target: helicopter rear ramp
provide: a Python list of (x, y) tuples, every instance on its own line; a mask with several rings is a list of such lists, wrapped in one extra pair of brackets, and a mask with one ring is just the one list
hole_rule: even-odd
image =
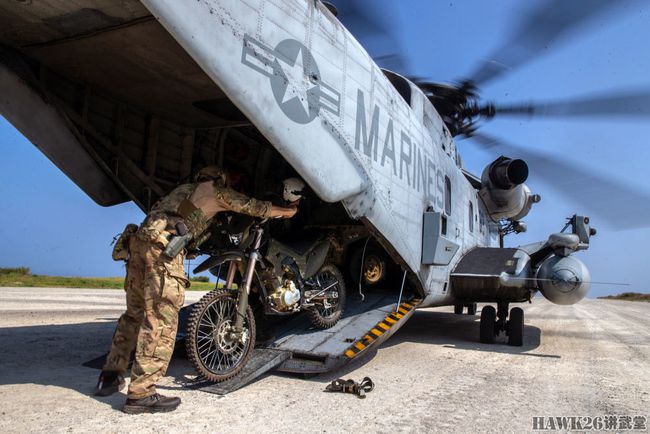
[(325, 330), (315, 329), (304, 315), (298, 315), (268, 328), (273, 337), (256, 348), (247, 366), (241, 375), (222, 383), (216, 384), (205, 382), (196, 384), (194, 388), (207, 392), (223, 395), (234, 391), (253, 381), (265, 373), (274, 369), (284, 372), (308, 374), (318, 374), (337, 369), (353, 359), (369, 353), (400, 328), (410, 317), (421, 300), (411, 300), (398, 303), (394, 294), (367, 294), (364, 300), (349, 300), (345, 315), (334, 327)]

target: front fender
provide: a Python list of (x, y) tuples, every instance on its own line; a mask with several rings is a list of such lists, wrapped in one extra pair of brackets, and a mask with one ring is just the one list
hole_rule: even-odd
[(193, 274), (197, 274), (231, 261), (241, 262), (245, 260), (245, 257), (243, 252), (239, 250), (235, 250), (231, 251), (227, 251), (215, 256), (211, 256), (200, 264), (193, 270)]

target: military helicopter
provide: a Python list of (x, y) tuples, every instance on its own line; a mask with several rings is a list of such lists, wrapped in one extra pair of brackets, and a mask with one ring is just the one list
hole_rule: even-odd
[[(146, 212), (159, 198), (204, 166), (214, 163), (237, 171), (244, 191), (260, 196), (288, 176), (300, 176), (311, 189), (311, 203), (301, 211), (306, 227), (329, 232), (335, 245), (327, 259), (345, 271), (360, 295), (353, 301), (350, 295), (344, 317), (331, 329), (313, 332), (301, 316), (277, 323), (273, 339), (256, 349), (237, 380), (216, 390), (232, 390), (270, 369), (306, 373), (324, 372), (369, 353), (399, 329), (419, 307), (454, 306), (457, 313), (476, 313), (476, 302), (490, 303), (481, 310), (479, 340), (491, 344), (500, 333), (505, 333), (511, 346), (524, 343), (524, 311), (509, 304), (527, 302), (538, 292), (556, 304), (573, 304), (585, 296), (591, 283), (588, 269), (572, 253), (587, 249), (595, 231), (588, 216), (571, 215), (562, 231), (536, 243), (515, 248), (504, 248), (504, 236), (527, 229), (523, 219), (540, 199), (525, 183), (529, 172), (525, 159), (545, 163), (550, 179), (554, 171), (589, 176), (578, 169), (523, 148), (507, 145), (519, 158), (497, 157), (477, 176), (464, 169), (454, 138), (471, 137), (490, 147), (500, 142), (476, 130), (481, 119), (509, 115), (612, 112), (648, 110), (638, 106), (644, 95), (620, 96), (539, 106), (532, 104), (506, 106), (481, 102), (478, 86), (505, 73), (499, 64), (521, 65), (544, 39), (536, 33), (529, 41), (519, 34), (523, 47), (513, 58), (499, 52), (470, 77), (453, 84), (434, 83), (379, 67), (351, 32), (354, 20), (347, 25), (344, 5), (338, 18), (335, 6), (318, 0), (204, 0), (193, 2), (142, 0), (88, 0), (86, 5), (50, 0), (39, 2), (14, 2), (1, 5), (0, 85), (2, 114), (101, 206), (109, 206), (131, 200)], [(549, 38), (566, 30), (573, 22), (610, 7), (612, 2), (597, 1), (587, 10), (555, 0), (532, 11), (528, 22), (548, 18)], [(594, 184), (616, 189), (620, 204), (631, 202), (647, 208), (650, 197), (607, 179), (593, 179)], [(644, 226), (646, 211), (615, 217), (629, 226)], [(605, 218), (613, 214), (603, 207), (598, 209)]]

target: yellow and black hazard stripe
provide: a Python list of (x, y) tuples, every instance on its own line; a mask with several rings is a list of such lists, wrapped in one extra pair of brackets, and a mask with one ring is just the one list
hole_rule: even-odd
[(344, 353), (348, 358), (352, 359), (362, 352), (385, 334), (389, 332), (393, 326), (414, 310), (421, 300), (412, 300), (412, 301), (401, 303), (397, 310), (392, 312), (381, 321), (376, 324), (365, 336), (350, 346)]

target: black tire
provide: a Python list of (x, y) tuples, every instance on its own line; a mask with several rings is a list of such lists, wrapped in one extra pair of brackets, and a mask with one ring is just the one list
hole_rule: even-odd
[(236, 314), (237, 302), (236, 298), (227, 290), (215, 290), (202, 297), (200, 301), (195, 304), (187, 324), (186, 341), (186, 350), (189, 361), (202, 377), (213, 382), (221, 382), (233, 377), (239, 373), (248, 362), (255, 344), (256, 326), (252, 309), (248, 305), (244, 325), (244, 331), (247, 335), (246, 342), (228, 342), (225, 338), (215, 339), (214, 333), (219, 337), (219, 331), (231, 324)]
[(477, 311), (477, 303), (471, 303), (467, 305), (467, 314), (470, 315), (475, 315)]
[(516, 307), (510, 310), (508, 325), (508, 344), (512, 346), (523, 346), (524, 318), (524, 314), (523, 309)]
[(334, 279), (338, 281), (337, 287), (338, 289), (338, 299), (336, 304), (332, 307), (326, 308), (323, 306), (315, 306), (307, 309), (308, 316), (312, 324), (316, 327), (322, 329), (332, 328), (341, 318), (345, 306), (346, 298), (346, 292), (345, 283), (342, 274), (336, 266), (330, 263), (325, 263), (317, 273), (315, 277), (317, 277), (325, 282), (329, 281), (329, 284), (334, 283)]
[(491, 344), (495, 342), (496, 309), (492, 306), (484, 306), (481, 311), (480, 324), (480, 342), (482, 343)]
[(454, 313), (459, 315), (463, 313), (464, 306), (461, 304), (457, 304), (455, 305), (454, 306)]
[[(380, 248), (371, 242), (366, 249), (365, 255), (363, 255), (363, 245), (359, 248), (351, 255), (349, 263), (349, 272), (353, 283), (358, 285), (360, 277), (363, 285), (370, 287), (378, 285), (386, 282), (391, 274), (391, 261), (388, 255)], [(361, 271), (362, 261), (362, 256), (364, 263), (364, 272)]]

